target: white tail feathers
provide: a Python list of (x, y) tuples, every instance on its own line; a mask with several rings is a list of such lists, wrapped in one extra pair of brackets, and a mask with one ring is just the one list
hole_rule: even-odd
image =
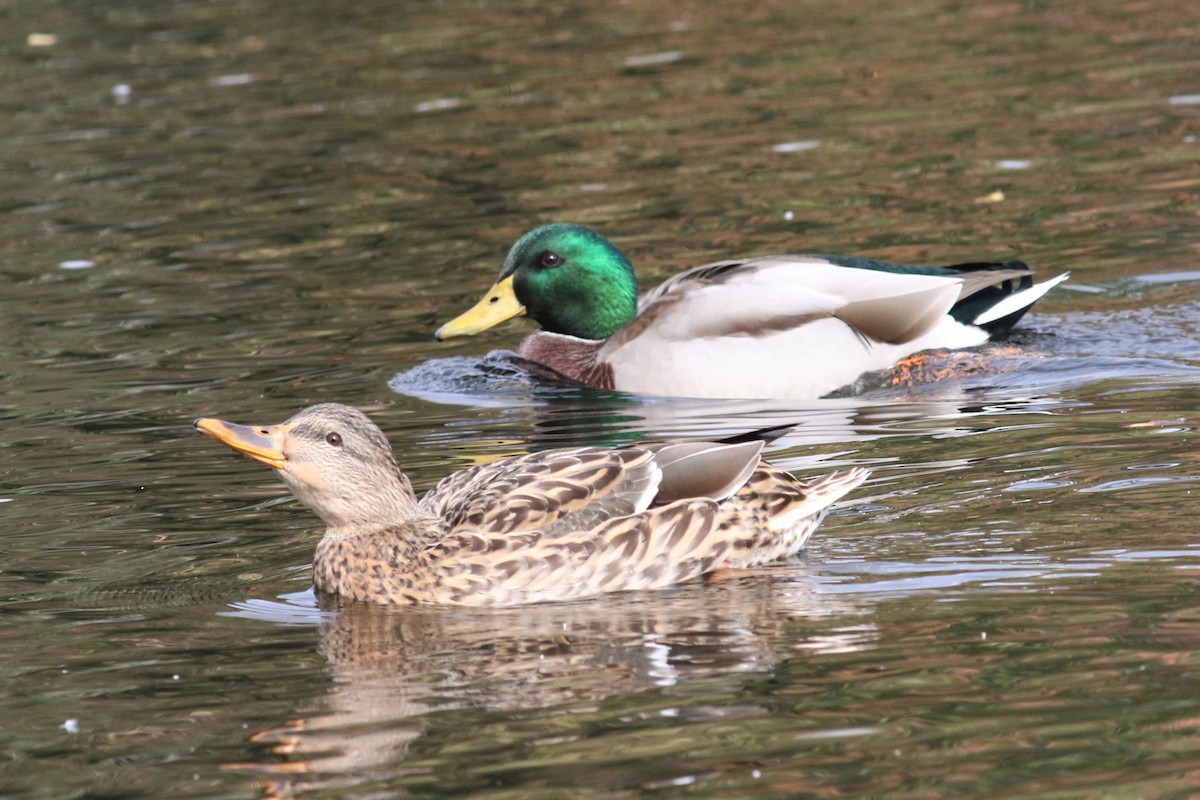
[(1032, 305), (1052, 288), (1065, 280), (1069, 277), (1069, 273), (1064, 273), (1054, 278), (1034, 285), (1029, 288), (1010, 295), (975, 318), (972, 324), (982, 326), (1005, 317)]

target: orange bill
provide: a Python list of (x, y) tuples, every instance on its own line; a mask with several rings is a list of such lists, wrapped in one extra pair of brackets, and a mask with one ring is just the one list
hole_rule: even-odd
[(271, 426), (251, 426), (241, 425), (213, 418), (200, 418), (194, 421), (194, 428), (204, 433), (255, 460), (277, 469), (282, 469), (286, 461), (286, 457), (283, 451), (283, 443), (287, 429), (286, 424)]

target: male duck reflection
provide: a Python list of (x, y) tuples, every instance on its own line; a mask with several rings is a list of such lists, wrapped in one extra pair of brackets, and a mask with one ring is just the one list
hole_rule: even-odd
[(729, 443), (697, 442), (612, 448), (587, 447), (549, 450), (452, 473), (418, 501), (382, 431), (356, 408), (329, 403), (308, 407), (279, 426), (246, 426), (208, 418), (197, 419), (194, 427), (276, 470), (297, 497), (328, 525), (312, 563), (317, 590), (365, 602), (404, 604), (505, 605), (573, 599), (610, 591), (661, 588), (723, 568), (751, 567), (793, 554), (802, 547), (834, 502), (863, 482), (868, 472), (858, 468), (805, 483), (760, 459), (763, 442)]
[(1068, 276), (1064, 274), (1035, 286), (1030, 268), (1018, 261), (934, 267), (899, 266), (863, 258), (826, 255), (771, 256), (718, 262), (684, 271), (638, 298), (634, 271), (628, 259), (601, 234), (577, 224), (550, 224), (523, 235), (509, 251), (496, 285), (470, 310), (439, 328), (437, 339), (476, 334), (517, 315), (528, 314), (543, 328), (522, 339), (517, 354), (582, 384), (637, 393), (678, 396), (813, 399), (851, 383), (863, 373), (884, 369), (923, 349), (971, 347), (1008, 332), (1039, 297)]

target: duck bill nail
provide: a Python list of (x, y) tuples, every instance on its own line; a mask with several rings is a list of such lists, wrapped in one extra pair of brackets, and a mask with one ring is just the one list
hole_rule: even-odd
[(509, 276), (495, 284), (474, 307), (442, 326), (434, 335), (437, 340), (476, 334), (512, 318), (526, 313), (526, 309), (517, 299), (513, 285), (513, 277)]
[(283, 454), (283, 443), (286, 427), (282, 425), (270, 426), (246, 426), (211, 418), (199, 418), (194, 423), (194, 427), (200, 431), (255, 460), (277, 469), (283, 469), (287, 457)]

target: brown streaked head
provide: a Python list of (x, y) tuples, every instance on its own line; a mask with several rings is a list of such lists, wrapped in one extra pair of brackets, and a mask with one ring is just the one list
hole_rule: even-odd
[(211, 418), (197, 418), (193, 427), (238, 451), (277, 470), (297, 498), (321, 517), (334, 530), (349, 534), (401, 521), (416, 512), (416, 501), (409, 483), (395, 462), (391, 446), (381, 430), (361, 411), (346, 405), (326, 403), (308, 407), (279, 425), (242, 425)]

